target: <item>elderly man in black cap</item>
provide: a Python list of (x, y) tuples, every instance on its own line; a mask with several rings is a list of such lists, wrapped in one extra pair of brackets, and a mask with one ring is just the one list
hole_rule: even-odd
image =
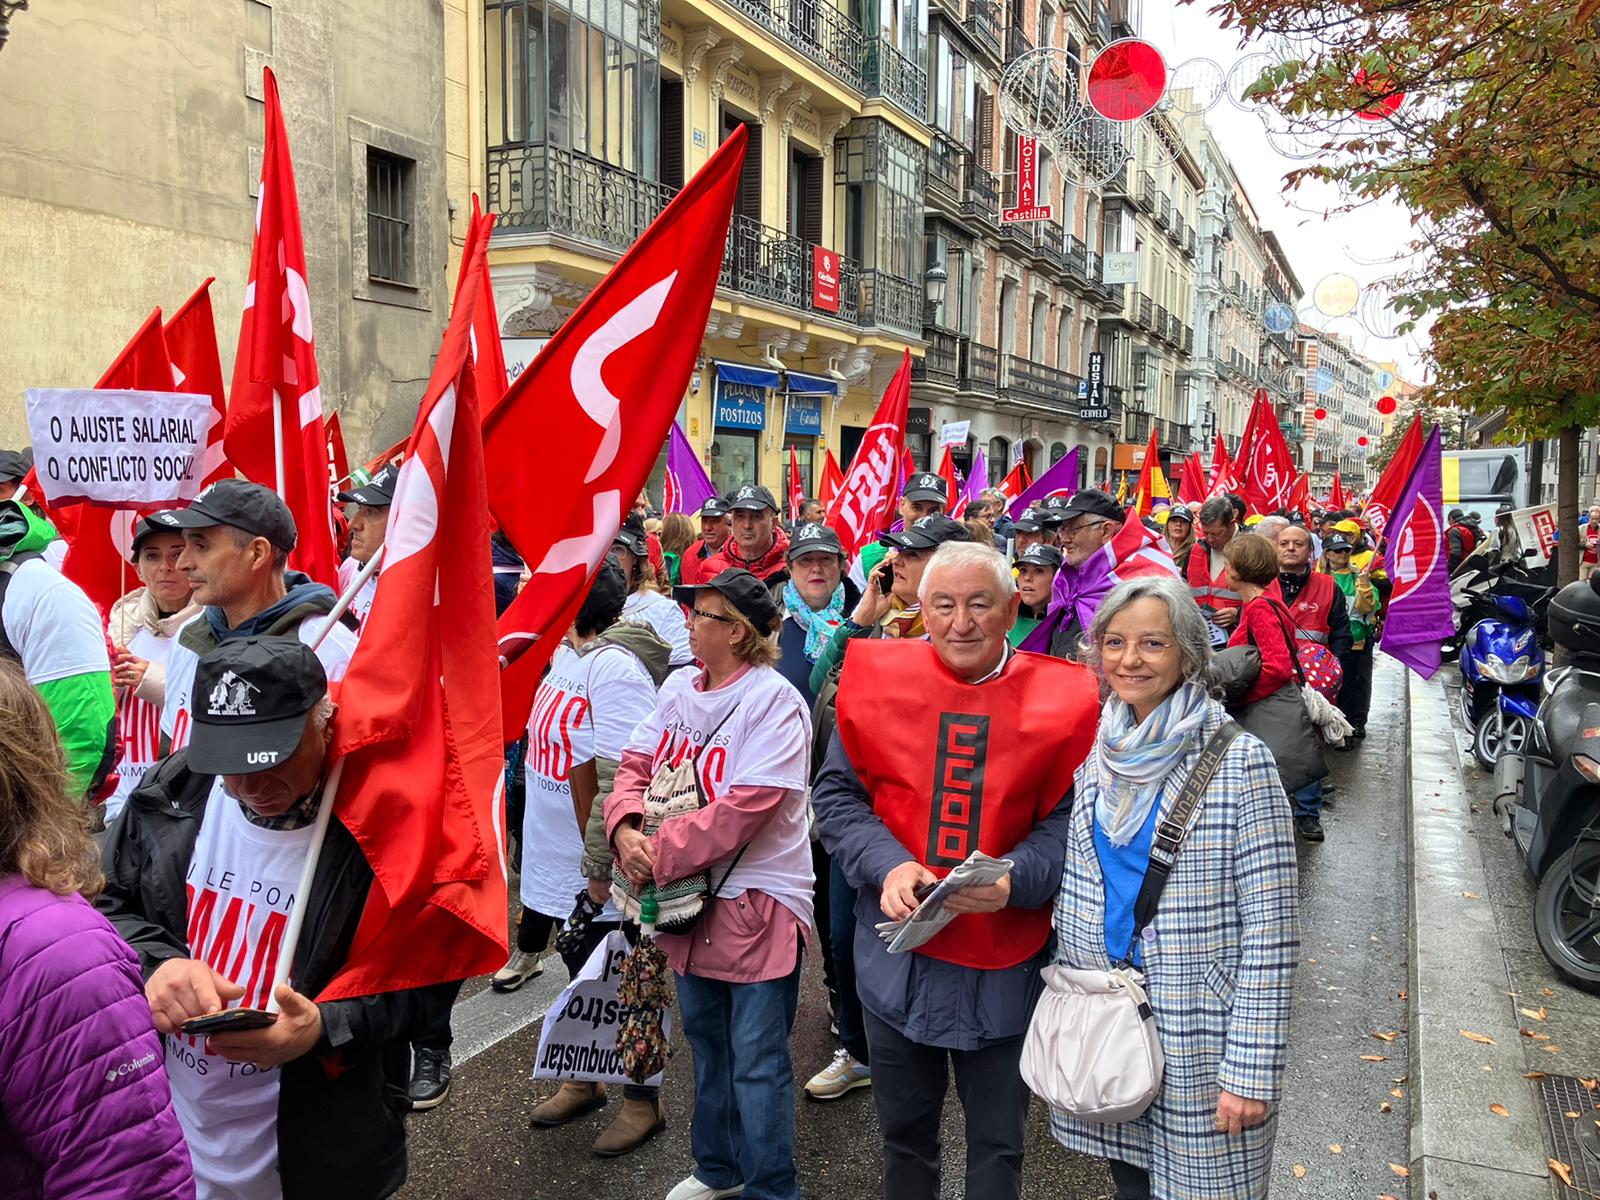
[[(337, 493), (336, 500), (349, 506), (349, 557), (339, 568), (339, 586), (344, 591), (384, 544), (399, 468), (391, 464), (383, 467), (365, 484)], [(375, 572), (367, 580), (351, 602), (350, 610), (359, 626), (365, 624), (376, 590), (378, 578)]]
[(728, 569), (747, 570), (768, 587), (776, 598), (788, 580), (787, 552), (789, 541), (778, 520), (779, 508), (771, 492), (764, 486), (748, 483), (739, 486), (724, 499), (731, 516), (732, 534), (718, 553), (708, 558), (701, 566), (698, 579), (707, 580)]
[[(344, 964), (375, 877), (361, 849), (336, 815), (328, 824), (307, 892), (301, 890), (327, 774), (333, 709), (322, 664), (294, 637), (250, 637), (226, 641), (201, 659), (195, 673), (196, 700), (189, 746), (158, 765), (135, 791), (103, 850), (107, 886), (95, 903), (138, 955), (153, 1021), (166, 1040), (166, 1067), (202, 1197), (376, 1199), (397, 1191), (406, 1174), (404, 1125), (393, 1099), (405, 1089), (409, 1033), (415, 1021), (416, 993), (400, 991), (322, 1003), (315, 1001)], [(308, 915), (296, 945), (284, 947), (285, 931), (296, 906)], [(277, 963), (285, 948), (293, 953), (287, 983), (274, 986)]]
[(714, 496), (705, 501), (698, 513), (701, 537), (688, 546), (681, 559), (680, 574), (683, 585), (691, 586), (703, 579), (705, 562), (719, 553), (731, 535), (732, 530), (730, 513), (724, 501)]
[(191, 720), (194, 674), (199, 658), (222, 643), (253, 636), (294, 635), (314, 650), (330, 680), (341, 680), (355, 647), (355, 634), (346, 626), (326, 620), (338, 601), (331, 589), (287, 568), (288, 556), (298, 540), (293, 517), (284, 502), (270, 489), (241, 480), (227, 479), (207, 487), (188, 508), (155, 513), (151, 523), (184, 532), (185, 547), (178, 564), (195, 586), (194, 600), (206, 608), (183, 626), (170, 653), (161, 731), (169, 750), (184, 746)]

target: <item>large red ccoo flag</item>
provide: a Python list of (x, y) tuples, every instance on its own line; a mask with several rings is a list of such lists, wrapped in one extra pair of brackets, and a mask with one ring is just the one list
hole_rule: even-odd
[(721, 265), (748, 135), (742, 126), (730, 135), (544, 347), (484, 420), (484, 442), (492, 512), (533, 576), (499, 620), (504, 729), (514, 739), (527, 722), (538, 680), (661, 450), (693, 372)]
[[(280, 492), (294, 517), (299, 537), (289, 563), (318, 582), (336, 585), (337, 565), (326, 465), (327, 452), (303, 240), (292, 161), (275, 76), (265, 68), (265, 144), (256, 218), (256, 231), (224, 438), (228, 458), (247, 479)], [(282, 474), (280, 479), (275, 444), (277, 422), (281, 422)]]
[(1275, 413), (1264, 389), (1258, 389), (1233, 467), (1249, 511), (1265, 514), (1288, 506), (1298, 473)]
[[(502, 836), (504, 772), (485, 474), (469, 333), (480, 277), (476, 269), (464, 278), (397, 480), (377, 593), (340, 691), (333, 752), (345, 756), (335, 812), (361, 846), (376, 877), (345, 966), (318, 999), (329, 1000), (467, 978), (502, 965), (507, 951), (505, 849)], [(470, 231), (465, 254), (482, 260), (489, 222), (480, 220)]]
[(907, 349), (900, 366), (887, 389), (870, 426), (857, 449), (841, 487), (829, 507), (827, 521), (840, 538), (846, 558), (852, 560), (862, 547), (887, 527), (898, 489), (900, 466), (904, 455), (910, 391), (911, 359)]

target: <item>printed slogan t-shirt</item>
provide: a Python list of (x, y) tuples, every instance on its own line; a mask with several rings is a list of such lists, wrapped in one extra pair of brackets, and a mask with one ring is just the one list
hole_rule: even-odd
[[(578, 828), (569, 776), (572, 768), (598, 756), (617, 761), (634, 728), (655, 714), (655, 692), (650, 675), (638, 658), (624, 647), (605, 646), (584, 656), (564, 645), (557, 652), (537, 694), (530, 722), (526, 769), (527, 791), (523, 832), (522, 905), (536, 912), (563, 920), (573, 909), (575, 895), (587, 885), (582, 875), (583, 831)], [(614, 921), (620, 919), (609, 900), (599, 920)]]
[[(218, 779), (213, 786), (185, 881), (188, 898), (188, 943), (191, 955), (247, 990), (228, 1007), (266, 1008), (283, 936), (315, 827), (280, 832), (252, 825)], [(206, 1054), (206, 1038), (169, 1035), (165, 1040), (174, 1108), (191, 1150), (199, 1200), (281, 1200), (276, 1127), (280, 1073)]]
[[(128, 797), (141, 783), (145, 774), (161, 758), (159, 748), (161, 707), (135, 695), (135, 687), (117, 689), (118, 749), (116, 764), (117, 782), (114, 792), (106, 800), (105, 822), (108, 826), (119, 815)], [(151, 663), (166, 666), (173, 643), (171, 638), (160, 637), (142, 627), (128, 639), (127, 646), (130, 653)]]

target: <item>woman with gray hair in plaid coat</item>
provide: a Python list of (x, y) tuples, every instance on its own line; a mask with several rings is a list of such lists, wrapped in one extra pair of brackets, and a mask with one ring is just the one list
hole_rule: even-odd
[(1149, 927), (1134, 939), (1134, 905), (1149, 864), (1153, 835), (1226, 714), (1199, 682), (1210, 655), (1205, 619), (1182, 581), (1145, 577), (1117, 586), (1098, 610), (1087, 641), (1087, 658), (1108, 688), (1094, 750), (1075, 774), (1076, 798), (1055, 922), (1056, 961), (1072, 968), (1107, 970), (1127, 959), (1142, 972), (1166, 1062), (1161, 1091), (1138, 1118), (1117, 1124), (1097, 1124), (1053, 1110), (1051, 1130), (1064, 1147), (1108, 1159), (1118, 1200), (1244, 1200), (1266, 1196), (1290, 1016), (1291, 984), (1299, 952), (1296, 854), (1291, 813), (1272, 755), (1258, 739), (1241, 733), (1228, 747), (1204, 794)]

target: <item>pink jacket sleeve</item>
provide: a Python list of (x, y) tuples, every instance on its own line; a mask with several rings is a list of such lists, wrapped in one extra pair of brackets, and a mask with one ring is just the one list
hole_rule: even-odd
[(787, 788), (747, 786), (731, 788), (715, 801), (696, 813), (666, 822), (653, 838), (656, 856), (655, 873), (657, 882), (663, 884), (700, 872), (715, 862), (728, 858), (751, 841), (774, 815), (790, 793)]

